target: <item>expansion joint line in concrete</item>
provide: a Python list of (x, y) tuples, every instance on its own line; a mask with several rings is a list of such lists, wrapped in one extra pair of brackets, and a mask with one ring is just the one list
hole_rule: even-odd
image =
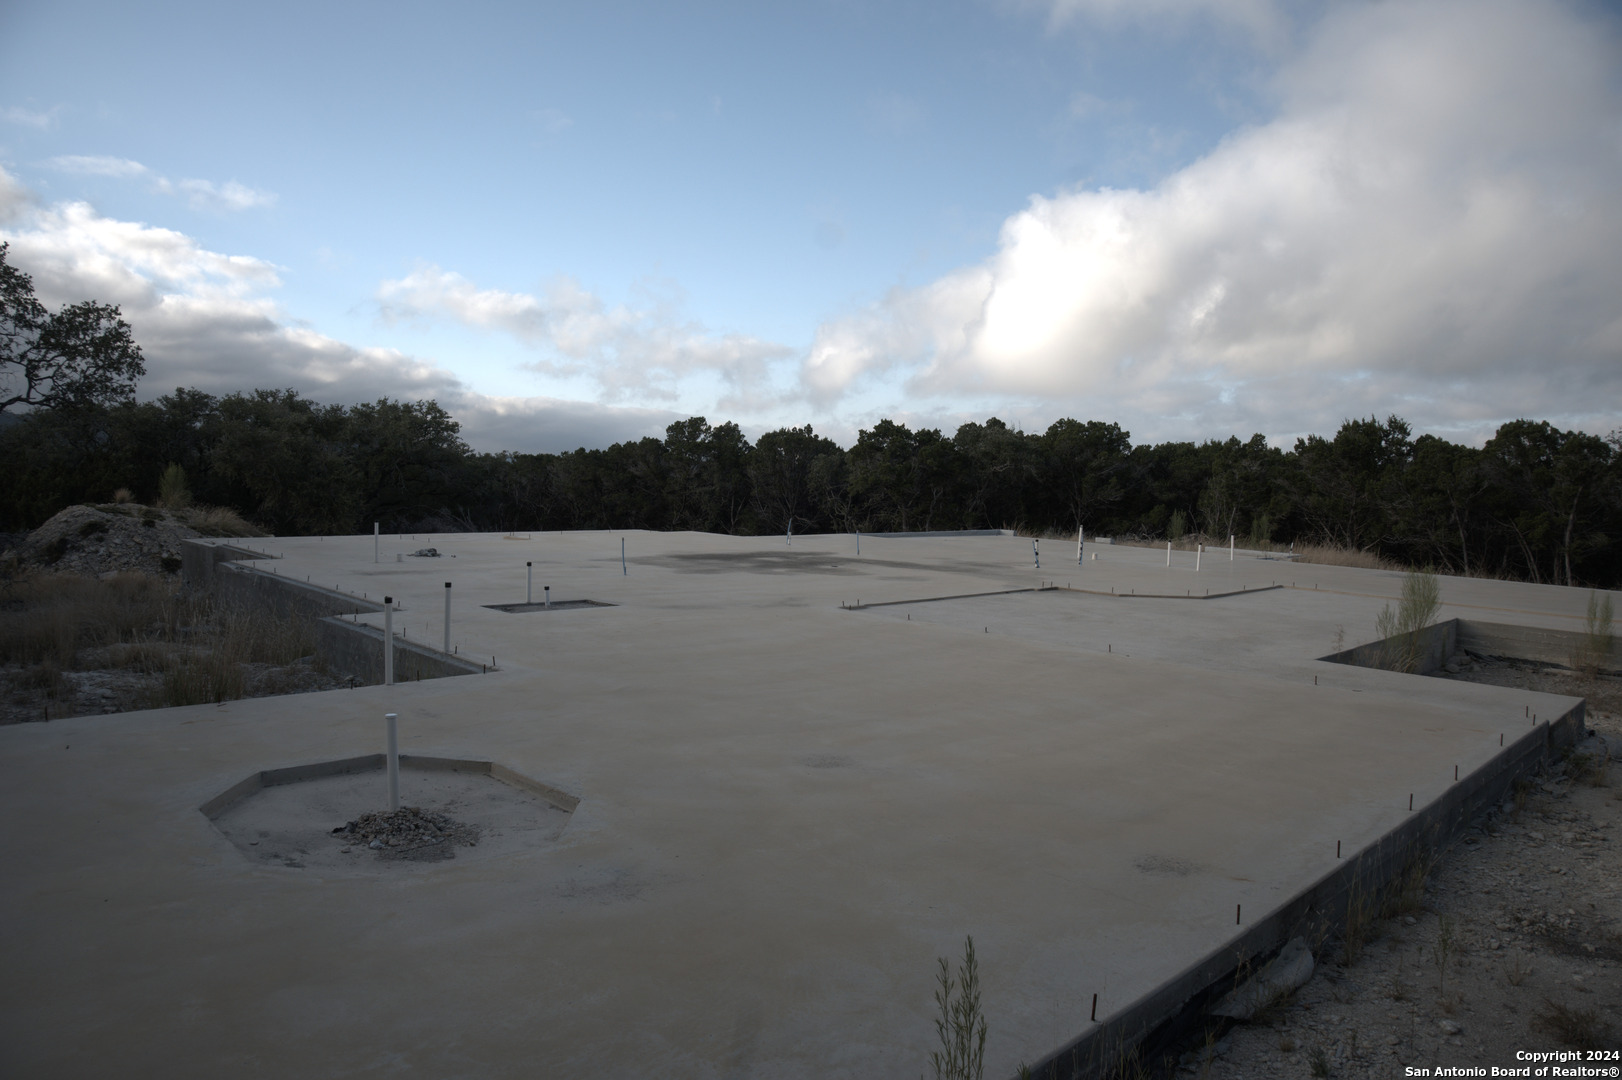
[(1188, 600), (1213, 600), (1231, 597), (1254, 595), (1286, 587), (1271, 585), (1196, 596), (1190, 595), (1179, 597), (1173, 594), (1121, 593), (1069, 587), (1056, 587), (1061, 591), (1066, 591), (1098, 596), (1123, 599), (1168, 599), (1181, 601)]
[(878, 607), (897, 606), (995, 596), (1057, 591), (1062, 587), (1050, 585), (1044, 586), (953, 595), (883, 602), (875, 602), (866, 604), (842, 605), (844, 610), (853, 611), (860, 611)]

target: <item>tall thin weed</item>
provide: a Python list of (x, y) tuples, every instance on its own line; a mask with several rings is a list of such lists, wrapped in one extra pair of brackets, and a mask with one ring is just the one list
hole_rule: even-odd
[(983, 1080), (986, 1021), (981, 1010), (977, 960), (971, 935), (966, 940), (963, 960), (954, 978), (946, 957), (939, 957), (935, 999), (939, 1013), (935, 1023), (942, 1049), (932, 1052), (930, 1059), (937, 1080)]
[(1588, 601), (1584, 632), (1580, 633), (1573, 651), (1572, 668), (1592, 680), (1610, 661), (1615, 642), (1613, 627), (1613, 603), (1609, 592), (1602, 598), (1592, 590)]

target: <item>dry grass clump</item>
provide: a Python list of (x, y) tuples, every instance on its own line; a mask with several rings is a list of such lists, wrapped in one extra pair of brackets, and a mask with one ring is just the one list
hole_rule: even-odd
[(101, 580), (73, 575), (42, 574), (11, 582), (6, 610), (0, 613), (0, 664), (34, 665), (51, 661), (61, 668), (71, 668), (80, 649), (143, 640), (176, 624), (183, 614), (184, 600), (161, 576), (124, 572)]
[(65, 672), (112, 669), (156, 677), (141, 706), (162, 707), (230, 700), (246, 696), (249, 665), (287, 666), (314, 653), (314, 623), (307, 619), (279, 619), (222, 607), (206, 595), (179, 588), (172, 579), (146, 573), (123, 573), (100, 579), (75, 575), (41, 574), (11, 582), (5, 608), (0, 610), (0, 665), (10, 669), (5, 679), (15, 691), (43, 692), (49, 701), (60, 701), (73, 691)]
[(1610, 762), (1609, 746), (1598, 752), (1571, 751), (1566, 756), (1565, 765), (1568, 772), (1576, 782), (1584, 783), (1597, 788), (1609, 786), (1608, 769)]
[(1386, 559), (1373, 552), (1340, 545), (1311, 543), (1303, 543), (1295, 545), (1296, 562), (1391, 571), (1403, 570), (1403, 566)]
[(1545, 1009), (1533, 1017), (1534, 1026), (1561, 1040), (1576, 1050), (1605, 1050), (1610, 1027), (1596, 1010), (1571, 1007), (1545, 998)]
[(223, 507), (197, 506), (186, 509), (177, 515), (182, 523), (205, 537), (262, 537), (270, 534), (248, 522), (232, 509)]

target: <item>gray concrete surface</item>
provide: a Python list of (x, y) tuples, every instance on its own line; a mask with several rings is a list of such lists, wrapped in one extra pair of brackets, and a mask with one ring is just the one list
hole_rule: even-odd
[[(1085, 1032), (1093, 993), (1105, 1020), (1236, 935), (1235, 906), (1260, 919), (1333, 868), (1337, 840), (1350, 855), (1395, 827), (1497, 753), (1500, 739), (1572, 708), (1572, 699), (1322, 663), (1316, 658), (1371, 639), (1376, 612), (1400, 592), (1399, 575), (1210, 555), (1196, 576), (1192, 555), (1108, 545), (1079, 569), (1049, 543), (1039, 572), (1020, 537), (896, 539), (837, 537), (753, 538), (634, 533), (386, 537), (377, 565), (370, 537), (262, 540), (278, 574), (351, 593), (402, 599), (395, 623), (415, 642), (440, 641), (444, 581), (454, 581), (453, 641), (463, 658), (495, 661), (492, 674), (0, 728), (0, 858), (0, 1072), (8, 1076), (914, 1076), (928, 1069), (935, 959), (976, 938), (989, 1023), (988, 1075), (1004, 1076)], [(359, 876), (250, 861), (197, 808), (253, 771), (380, 751), (385, 710), (399, 712), (402, 751), (496, 761), (581, 800), (559, 836), (533, 848)], [(1444, 616), (1567, 630), (1580, 627), (1586, 592), (1513, 583), (1444, 579)], [(526, 559), (556, 600), (595, 599), (616, 605), (514, 615), (483, 606), (524, 601)], [(851, 610), (842, 606), (1031, 587), (1050, 581), (1080, 589)], [(1277, 583), (1294, 587), (1217, 600), (1149, 600), (1106, 593), (1222, 591)], [(430, 543), (447, 557), (392, 561)]]

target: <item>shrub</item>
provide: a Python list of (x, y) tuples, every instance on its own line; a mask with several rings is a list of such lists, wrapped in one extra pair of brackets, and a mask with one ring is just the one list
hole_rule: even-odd
[(165, 469), (159, 479), (157, 504), (169, 510), (182, 510), (191, 504), (191, 495), (188, 488), (184, 469), (177, 464), (171, 463)]
[(1413, 673), (1418, 670), (1422, 653), (1422, 631), (1434, 622), (1440, 610), (1440, 592), (1438, 580), (1434, 574), (1418, 571), (1404, 575), (1401, 600), (1395, 612), (1388, 603), (1376, 619), (1376, 636), (1383, 641), (1379, 665), (1390, 670)]

